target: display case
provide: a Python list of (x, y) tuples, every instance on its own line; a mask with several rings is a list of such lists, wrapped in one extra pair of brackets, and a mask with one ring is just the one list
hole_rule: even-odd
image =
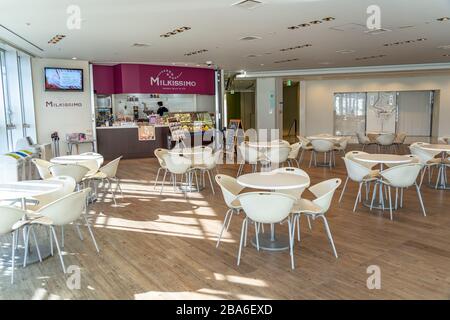
[(169, 117), (172, 117), (177, 119), (181, 126), (181, 129), (186, 130), (190, 132), (197, 132), (201, 131), (204, 132), (215, 128), (214, 119), (214, 118), (210, 113), (206, 112), (173, 112), (169, 113)]

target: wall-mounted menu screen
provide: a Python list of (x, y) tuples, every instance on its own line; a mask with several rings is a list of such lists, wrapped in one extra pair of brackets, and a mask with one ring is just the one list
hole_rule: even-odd
[(45, 72), (45, 91), (83, 91), (83, 69), (53, 68), (47, 67), (44, 72)]

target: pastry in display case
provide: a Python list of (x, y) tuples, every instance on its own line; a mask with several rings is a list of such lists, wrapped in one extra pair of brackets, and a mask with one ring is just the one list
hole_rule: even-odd
[(204, 132), (209, 130), (214, 129), (214, 124), (213, 119), (210, 114), (211, 113), (205, 112), (181, 112), (179, 113), (170, 113), (170, 116), (177, 119), (180, 124), (181, 128), (190, 132), (197, 132), (201, 131)]

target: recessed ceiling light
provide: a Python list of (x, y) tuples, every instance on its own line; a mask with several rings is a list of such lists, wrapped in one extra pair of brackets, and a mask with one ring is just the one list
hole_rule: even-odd
[(50, 44), (55, 44), (62, 40), (62, 39), (66, 37), (65, 35), (56, 35), (47, 42)]
[(325, 61), (326, 62), (320, 62), (317, 64), (324, 65), (329, 65), (333, 63), (329, 62)]
[(29, 26), (32, 24), (29, 22), (27, 22), (26, 25)]
[(264, 66), (263, 62), (261, 65), (260, 63), (260, 66)]
[(313, 20), (315, 21), (311, 21), (310, 24), (320, 24), (323, 22), (320, 20)]
[(443, 22), (441, 21), (446, 21), (450, 20), (450, 17), (443, 17), (436, 19), (438, 21)]
[(329, 22), (327, 21), (332, 21), (336, 19), (333, 17), (326, 17), (321, 20), (325, 21)]
[(77, 60), (77, 57), (72, 57), (72, 60)]
[(450, 54), (445, 54), (442, 56), (446, 57), (450, 57)]

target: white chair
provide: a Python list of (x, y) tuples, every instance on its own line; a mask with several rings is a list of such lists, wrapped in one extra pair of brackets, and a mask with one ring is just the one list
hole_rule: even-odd
[(348, 158), (344, 157), (343, 158), (347, 171), (347, 177), (339, 199), (340, 203), (347, 186), (349, 179), (353, 181), (358, 183), (359, 187), (356, 199), (354, 205), (353, 212), (355, 212), (358, 201), (361, 202), (362, 196), (362, 188), (363, 184), (365, 185), (366, 195), (366, 200), (368, 200), (370, 189), (370, 183), (375, 182), (378, 178), (379, 172), (366, 167)]
[(317, 165), (317, 153), (323, 153), (324, 155), (324, 164), (328, 163), (327, 162), (327, 154), (329, 154), (329, 160), (328, 164), (330, 168), (331, 168), (333, 164), (334, 150), (334, 145), (332, 141), (323, 139), (315, 139), (311, 141), (313, 148), (310, 160), (310, 162), (309, 166), (310, 168), (314, 157), (314, 163), (316, 167)]
[(347, 148), (349, 139), (346, 137), (344, 137), (340, 139), (339, 142), (334, 145), (334, 151), (336, 152), (340, 152), (344, 155), (345, 155)]
[(71, 177), (76, 181), (77, 185), (77, 189), (80, 189), (81, 187), (82, 182), (89, 170), (86, 166), (83, 166), (75, 164), (54, 164), (56, 165), (52, 165), (49, 169), (52, 175), (55, 177), (63, 176), (67, 176)]
[(273, 166), (278, 167), (289, 159), (288, 158), (291, 149), (287, 146), (285, 146), (277, 147), (279, 146), (275, 147), (268, 148), (264, 155), (265, 159), (261, 160), (260, 161), (262, 165), (262, 166), (266, 167), (270, 166), (275, 167)]
[(439, 165), (441, 160), (434, 157), (439, 154), (439, 151), (431, 151), (420, 148), (423, 143), (414, 143), (409, 146), (411, 154), (418, 158), (419, 162), (422, 166), (422, 172), (419, 187), (422, 185), (425, 173), (428, 169), (428, 181), (431, 185), (432, 168)]
[(356, 132), (357, 139), (359, 144), (362, 145), (362, 150), (363, 152), (366, 146), (374, 145), (377, 143), (372, 141), (371, 141), (369, 137), (364, 134), (360, 132)]
[[(310, 178), (308, 174), (303, 170), (298, 168), (292, 167), (282, 167), (284, 168), (279, 168), (272, 171), (274, 173), (283, 173), (296, 175), (304, 177), (308, 179), (308, 182), (306, 186), (301, 188), (290, 189), (284, 190), (279, 190), (276, 192), (290, 195), (296, 198), (297, 201), (300, 201), (304, 190), (310, 186)], [(309, 229), (313, 229), (312, 228), (309, 216), (307, 218)]]
[(50, 167), (54, 165), (54, 164), (45, 160), (37, 158), (33, 158), (31, 161), (34, 163), (37, 169), (40, 176), (42, 180), (48, 179), (52, 177), (52, 175), (49, 169)]
[[(379, 183), (382, 183), (388, 187), (388, 193), (390, 208), (390, 219), (393, 220), (392, 201), (391, 188), (396, 188), (395, 208), (397, 208), (398, 202), (398, 188), (402, 189), (410, 187), (415, 186), (418, 197), (421, 205), (422, 211), (424, 216), (426, 216), (425, 208), (423, 202), (419, 186), (416, 181), (422, 167), (419, 163), (414, 163), (412, 164), (406, 164), (393, 167), (385, 170), (380, 173), (384, 180), (379, 180)], [(400, 202), (400, 207), (402, 207), (403, 201), (403, 196)], [(372, 201), (373, 204), (373, 198)]]
[(192, 169), (200, 171), (202, 175), (203, 185), (205, 185), (205, 173), (206, 175), (207, 173), (211, 188), (213, 194), (215, 194), (214, 185), (213, 186), (212, 176), (215, 170), (217, 175), (217, 165), (220, 161), (220, 159), (223, 155), (223, 154), (222, 150), (215, 151), (217, 152), (211, 153), (209, 152), (205, 154), (203, 158), (203, 162), (198, 165), (195, 165)]
[[(22, 222), (22, 218), (26, 215), (26, 211), (14, 207), (0, 206), (0, 236), (5, 236), (11, 234), (11, 284), (15, 283), (14, 282), (15, 256), (16, 246), (17, 248), (18, 230), (24, 225)], [(40, 260), (42, 260), (40, 254), (39, 249), (37, 246), (38, 253)]]
[[(174, 192), (176, 192), (177, 180), (177, 175), (186, 176), (186, 182), (191, 181), (191, 177), (187, 177), (189, 173), (190, 175), (191, 161), (182, 156), (175, 154), (168, 154), (163, 155), (163, 159), (167, 169), (164, 175), (162, 184), (160, 194), (162, 194), (166, 177), (167, 172), (169, 172), (171, 176), (171, 180), (173, 187)], [(197, 186), (199, 185), (197, 179)]]
[(71, 193), (75, 190), (77, 183), (72, 177), (68, 176), (59, 176), (48, 179), (50, 181), (56, 181), (62, 183), (62, 187), (56, 191), (40, 195), (34, 196), (33, 200), (37, 201), (37, 204), (33, 205), (27, 205), (27, 210), (35, 211), (50, 203)]
[(100, 168), (102, 165), (104, 160), (102, 155), (98, 153), (94, 152), (85, 152), (80, 154), (80, 155), (85, 156), (94, 156), (96, 157), (95, 160), (97, 163), (98, 168)]
[(97, 160), (93, 159), (88, 159), (90, 160), (85, 160), (75, 163), (78, 165), (84, 166), (88, 168), (89, 171), (86, 173), (85, 178), (87, 178), (96, 174), (100, 168), (99, 163)]
[[(345, 157), (366, 167), (370, 169), (371, 169), (377, 165), (376, 163), (371, 163), (360, 161), (354, 158), (358, 155), (362, 155), (367, 154), (369, 153), (362, 151), (358, 151), (354, 150), (356, 151), (350, 151), (346, 153)], [(379, 172), (378, 169), (377, 172)]]
[(307, 151), (312, 151), (313, 149), (311, 142), (309, 140), (302, 136), (297, 136), (297, 137), (301, 143), (301, 151), (299, 163), (301, 164), (303, 160), (304, 156), (304, 152)]
[(250, 147), (245, 143), (245, 142), (238, 146), (238, 150), (240, 154), (242, 160), (238, 169), (237, 176), (241, 175), (243, 172), (244, 167), (246, 163), (251, 165), (252, 167), (252, 172), (256, 172), (257, 170), (257, 166), (258, 162), (264, 159), (264, 157), (257, 149)]
[(379, 154), (383, 149), (390, 151), (389, 150), (391, 151), (394, 143), (395, 138), (395, 134), (391, 133), (386, 133), (388, 134), (380, 134), (376, 139), (376, 141), (378, 146), (378, 150)]
[(302, 144), (301, 142), (298, 142), (291, 145), (290, 146), (290, 151), (288, 155), (288, 159), (287, 160), (289, 167), (293, 167), (293, 163), (291, 162), (295, 162), (295, 163), (298, 168), (300, 168), (300, 164), (298, 160), (299, 155)]
[[(80, 191), (72, 193), (49, 204), (43, 207), (36, 212), (40, 217), (29, 221), (30, 228), (28, 228), (27, 239), (32, 226), (35, 225), (40, 225), (48, 227), (51, 233), (50, 237), (51, 251), (53, 256), (53, 243), (52, 236), (54, 240), (58, 251), (63, 272), (66, 273), (66, 270), (57, 235), (55, 229), (56, 226), (63, 226), (75, 223), (81, 218), (83, 217), (86, 223), (97, 252), (100, 252), (97, 244), (90, 224), (86, 214), (83, 214), (86, 209), (86, 201), (90, 191), (90, 187)], [(28, 241), (26, 241), (24, 263), (24, 267), (26, 264), (28, 249)]]
[[(112, 190), (112, 195), (115, 206), (117, 204), (116, 199), (116, 194), (119, 190), (123, 199), (123, 192), (121, 187), (120, 180), (117, 176), (118, 169), (122, 156), (121, 156), (109, 162), (105, 165), (101, 167), (95, 175), (88, 177), (91, 179), (100, 180), (106, 193), (107, 190)], [(112, 185), (113, 181), (116, 185), (116, 186), (113, 190)], [(105, 188), (105, 181), (108, 182), (108, 186), (109, 187)]]
[(163, 159), (164, 155), (168, 154), (168, 149), (160, 148), (156, 149), (155, 148), (154, 153), (155, 155), (158, 160), (160, 166), (158, 169), (154, 184), (154, 188), (155, 190), (159, 179), (160, 171), (162, 170), (167, 171), (167, 169), (165, 163)]
[(305, 199), (301, 199), (294, 207), (292, 212), (294, 214), (292, 218), (293, 224), (293, 234), (295, 234), (295, 227), (297, 223), (298, 240), (300, 241), (300, 215), (305, 215), (310, 217), (314, 220), (317, 218), (322, 218), (324, 223), (325, 228), (329, 240), (333, 250), (334, 255), (337, 259), (338, 257), (337, 253), (325, 213), (329, 210), (334, 193), (341, 183), (341, 179), (331, 179), (319, 183), (307, 189), (312, 192), (316, 198), (312, 201)]
[(237, 199), (239, 200), (246, 215), (243, 221), (242, 225), (240, 242), (238, 254), (237, 265), (239, 265), (241, 256), (242, 248), (246, 243), (248, 224), (250, 222), (255, 222), (256, 242), (257, 249), (259, 252), (259, 229), (262, 224), (271, 224), (280, 223), (287, 221), (288, 225), (289, 241), (291, 264), (291, 268), (295, 269), (293, 251), (293, 226), (289, 217), (296, 199), (288, 194), (265, 192), (251, 192), (239, 195)]
[(223, 196), (225, 202), (229, 209), (226, 213), (217, 241), (216, 246), (217, 248), (219, 245), (224, 231), (228, 231), (231, 221), (233, 214), (239, 214), (242, 208), (240, 203), (237, 197), (244, 187), (237, 183), (237, 180), (233, 177), (221, 174), (214, 176), (217, 183), (221, 189)]

